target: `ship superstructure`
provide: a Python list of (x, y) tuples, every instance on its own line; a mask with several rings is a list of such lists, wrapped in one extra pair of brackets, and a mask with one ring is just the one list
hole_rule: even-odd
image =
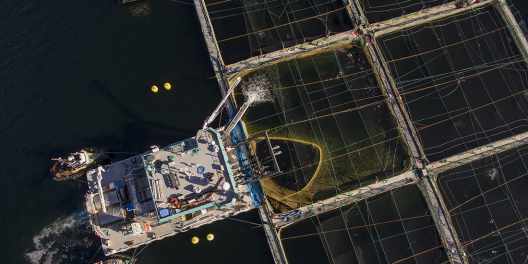
[[(211, 127), (197, 132), (196, 136), (162, 148), (154, 146), (146, 153), (106, 166), (100, 166), (87, 173), (89, 191), (86, 196), (87, 210), (91, 213), (90, 220), (92, 225), (101, 238), (105, 254), (111, 254), (127, 250), (131, 247), (136, 246), (169, 236), (252, 208), (250, 195), (239, 195), (246, 192), (245, 186), (236, 186), (229, 163), (229, 158), (219, 133)], [(237, 163), (235, 150), (231, 150), (231, 163)]]
[(77, 178), (82, 176), (89, 170), (99, 164), (105, 161), (108, 156), (104, 149), (94, 148), (86, 148), (78, 152), (72, 153), (65, 159), (60, 158), (52, 159), (57, 161), (53, 166), (50, 171), (52, 175), (54, 180), (58, 181), (72, 179)]

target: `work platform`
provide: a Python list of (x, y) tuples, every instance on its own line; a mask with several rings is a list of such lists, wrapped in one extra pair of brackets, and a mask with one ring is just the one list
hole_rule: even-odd
[(373, 196), (399, 188), (408, 184), (415, 184), (419, 179), (416, 171), (408, 171), (404, 173), (383, 181), (377, 182), (327, 199), (290, 211), (280, 214), (273, 215), (272, 223), (277, 228), (282, 228), (304, 219), (318, 215), (347, 205)]
[(162, 148), (153, 145), (151, 151), (110, 165), (91, 170), (87, 175), (89, 191), (86, 197), (86, 203), (92, 225), (101, 238), (105, 255), (119, 252), (200, 226), (252, 208), (252, 200), (245, 186), (237, 186), (233, 178), (228, 157), (219, 133), (213, 129), (209, 128), (197, 132), (196, 136)]
[[(170, 208), (166, 202), (168, 197), (183, 199), (191, 195), (198, 193), (206, 193), (212, 190), (222, 188), (218, 185), (228, 186), (229, 190), (223, 190), (216, 193), (212, 193), (210, 200), (221, 207), (233, 201), (238, 192), (236, 187), (233, 182), (231, 170), (227, 160), (223, 144), (217, 133), (212, 130), (203, 130), (198, 132), (196, 137), (172, 145), (161, 149), (159, 151), (149, 154), (143, 156), (146, 166), (150, 187), (154, 192), (154, 199), (155, 203), (160, 204), (157, 208), (157, 213), (161, 210)], [(159, 218), (160, 222), (168, 221), (183, 215), (174, 208), (166, 218)], [(155, 161), (161, 161), (160, 166), (156, 166)], [(197, 208), (203, 209), (202, 206)]]

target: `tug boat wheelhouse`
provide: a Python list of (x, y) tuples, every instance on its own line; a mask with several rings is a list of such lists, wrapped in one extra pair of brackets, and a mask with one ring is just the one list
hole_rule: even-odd
[(73, 153), (65, 159), (60, 158), (52, 159), (58, 161), (53, 166), (50, 171), (52, 175), (54, 180), (58, 181), (77, 178), (85, 175), (88, 170), (92, 169), (96, 165), (98, 165), (105, 161), (108, 157), (106, 151), (106, 150), (98, 148), (86, 148), (78, 152)]

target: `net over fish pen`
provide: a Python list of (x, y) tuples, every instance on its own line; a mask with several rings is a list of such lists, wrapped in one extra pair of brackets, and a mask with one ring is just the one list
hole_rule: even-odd
[(408, 14), (444, 4), (448, 4), (456, 0), (409, 0), (405, 1), (397, 0), (357, 0), (362, 12), (368, 21), (368, 23), (376, 23), (389, 20), (395, 18)]
[[(287, 210), (315, 202), (378, 180), (382, 181), (400, 173), (409, 166), (407, 150), (392, 114), (380, 89), (374, 73), (362, 48), (355, 43), (342, 43), (324, 50), (313, 51), (291, 59), (286, 59), (248, 71), (231, 76), (231, 80), (240, 75), (243, 80), (235, 94), (236, 102), (239, 107), (246, 101), (254, 102), (243, 119), (249, 137), (267, 130), (273, 145), (278, 145), (283, 154), (276, 156), (283, 173), (262, 181), (262, 185), (273, 208), (277, 211)], [(255, 152), (260, 151), (257, 143)]]
[(410, 185), (331, 211), (297, 222), (281, 230), (281, 239), (289, 263), (412, 263), (425, 264), (446, 263), (448, 259), (437, 232), (431, 214), (423, 197), (417, 185)]
[(352, 29), (352, 25), (342, 0), (242, 0), (238, 1), (206, 0), (206, 5), (222, 56), (226, 64), (230, 64), (241, 61), (254, 56), (258, 56), (317, 39), (330, 34), (342, 32)]
[(524, 145), (447, 171), (438, 175), (438, 187), (448, 212), (448, 216), (458, 236), (459, 242), (459, 247), (465, 254), (469, 263), (526, 263), (528, 242), (527, 228), (528, 220), (528, 201), (525, 196), (528, 188), (528, 146)]
[(526, 63), (508, 30), (508, 26), (501, 19), (496, 9), (489, 5), (485, 7), (401, 30), (379, 37), (377, 42), (400, 95), (399, 101), (404, 104), (423, 147), (426, 157), (430, 161), (438, 161), (476, 147), (524, 132), (528, 130), (527, 85)]

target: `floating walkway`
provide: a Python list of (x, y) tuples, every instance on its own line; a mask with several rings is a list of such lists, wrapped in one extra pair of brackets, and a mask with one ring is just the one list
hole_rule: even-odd
[(373, 45), (369, 45), (367, 42), (368, 50), (373, 62), (374, 67), (378, 74), (380, 78), (383, 85), (381, 86), (385, 94), (389, 96), (388, 103), (389, 101), (389, 107), (393, 112), (398, 121), (402, 134), (409, 148), (411, 156), (415, 165), (419, 169), (423, 168), (420, 157), (422, 156), (419, 151), (418, 147), (420, 144), (417, 136), (413, 133), (414, 129), (411, 129), (410, 123), (406, 118), (408, 116), (405, 112), (405, 107), (404, 107), (399, 95), (397, 95), (397, 90), (391, 85), (384, 68), (380, 66), (383, 65), (380, 61), (374, 49)]
[(505, 22), (508, 26), (508, 30), (509, 30), (520, 52), (523, 54), (525, 62), (528, 64), (528, 43), (520, 28), (520, 27), (510, 9), (507, 4), (505, 0), (499, 0), (494, 3), (495, 8), (502, 16)]
[[(362, 200), (403, 186), (414, 182), (418, 179), (417, 174), (413, 171), (409, 171), (386, 180), (376, 183), (348, 192), (315, 203), (281, 214), (273, 216), (272, 224), (277, 228), (281, 228), (304, 219), (351, 204)], [(290, 217), (288, 221), (285, 221), (287, 216), (295, 212), (296, 211), (301, 211), (297, 215), (300, 217)]]
[(459, 264), (463, 263), (458, 251), (457, 240), (455, 235), (454, 229), (450, 223), (446, 219), (443, 206), (437, 196), (438, 194), (437, 189), (433, 188), (433, 186), (430, 177), (424, 177), (423, 181), (421, 181), (422, 185), (421, 187), (425, 188), (425, 192), (427, 200), (428, 205), (438, 230), (441, 236), (448, 255), (452, 263)]
[(493, 2), (493, 0), (481, 0), (481, 2), (469, 5), (463, 8), (456, 8), (453, 2), (451, 2), (438, 6), (405, 15), (378, 23), (370, 24), (366, 28), (368, 32), (378, 36), (392, 32), (407, 27), (418, 25), (427, 22), (450, 16), (468, 11), (471, 8), (478, 8), (489, 4)]
[[(224, 66), (219, 47), (218, 47), (216, 39), (205, 4), (203, 0), (194, 0), (194, 4), (196, 9), (201, 28), (209, 55), (215, 74), (217, 80), (220, 86), (220, 90), (223, 97), (224, 96), (229, 86), (226, 81), (223, 77), (222, 70)], [(232, 101), (229, 99), (226, 105), (230, 114), (234, 112), (233, 107)]]
[(233, 71), (240, 72), (258, 67), (262, 65), (266, 64), (282, 59), (294, 57), (303, 53), (318, 49), (322, 49), (344, 41), (352, 41), (360, 38), (356, 35), (358, 34), (353, 34), (354, 30), (352, 30), (329, 36), (328, 38), (324, 37), (319, 39), (314, 40), (310, 42), (297, 45), (291, 47), (266, 54), (254, 57), (235, 63), (229, 65), (228, 67)]
[(263, 225), (271, 252), (275, 262), (277, 264), (287, 263), (286, 257), (281, 244), (279, 236), (276, 229), (275, 229), (270, 225), (271, 221), (270, 211), (268, 210), (266, 202), (262, 202), (260, 207), (258, 208), (259, 214), (263, 223)]
[[(414, 166), (418, 171), (424, 168), (420, 159), (423, 155), (423, 150), (420, 155), (421, 146), (417, 136), (411, 124), (410, 119), (406, 111), (402, 101), (393, 82), (389, 81), (388, 74), (386, 74), (384, 64), (379, 59), (374, 45), (366, 43), (374, 67), (377, 71), (383, 85), (381, 86), (385, 94), (389, 96), (389, 106), (397, 119), (400, 126), (403, 137), (409, 148), (411, 156), (413, 160)], [(432, 216), (441, 235), (446, 251), (450, 252), (449, 255), (451, 262), (457, 264), (462, 264), (458, 251), (456, 241), (451, 227), (446, 220), (443, 207), (438, 200), (435, 190), (432, 186), (427, 172), (424, 172), (424, 177), (421, 181), (426, 190), (422, 190), (432, 212)], [(367, 33), (367, 28), (362, 28), (363, 33)]]

